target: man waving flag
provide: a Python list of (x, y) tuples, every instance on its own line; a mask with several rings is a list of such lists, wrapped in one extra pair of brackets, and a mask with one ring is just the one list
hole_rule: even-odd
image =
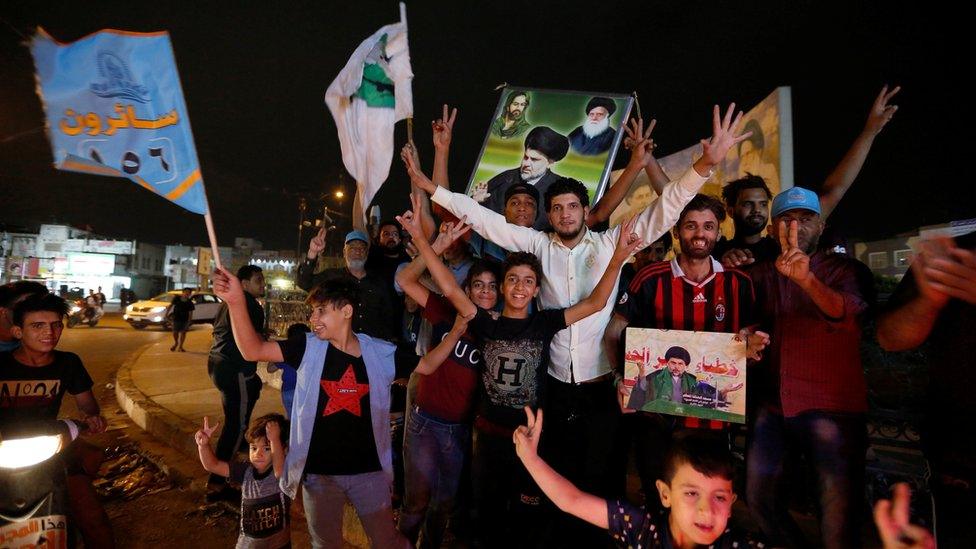
[(389, 173), (394, 151), (394, 126), (397, 121), (412, 117), (413, 108), (411, 82), (413, 75), (410, 63), (404, 6), (401, 2), (401, 21), (383, 27), (359, 45), (345, 66), (326, 91), (325, 101), (336, 122), (344, 166), (357, 182), (357, 191), (353, 214), (353, 222), (356, 227), (365, 227), (365, 211)]
[(41, 28), (30, 43), (38, 79), (38, 89), (47, 119), (47, 129), (57, 169), (124, 177), (194, 213), (208, 214), (208, 206), (185, 103), (168, 33), (138, 33), (114, 30), (103, 30), (67, 44), (57, 42)]

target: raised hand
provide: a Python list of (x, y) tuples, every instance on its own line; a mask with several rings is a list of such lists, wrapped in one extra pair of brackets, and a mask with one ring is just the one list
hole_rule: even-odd
[(933, 290), (940, 292), (946, 296), (959, 299), (971, 304), (976, 304), (976, 255), (973, 251), (956, 247), (954, 243), (950, 243), (946, 255), (927, 258), (925, 268), (925, 275)]
[(650, 136), (656, 125), (656, 119), (653, 118), (645, 131), (642, 118), (636, 119), (631, 119), (629, 125), (624, 128), (626, 135), (624, 142), (624, 146), (631, 151), (631, 156), (630, 163), (634, 164), (641, 167), (646, 167), (653, 159), (653, 152), (656, 146)]
[(643, 240), (634, 230), (637, 222), (638, 215), (635, 215), (622, 225), (620, 231), (614, 252), (614, 258), (625, 259), (631, 256), (635, 251), (641, 247)]
[(243, 290), (239, 279), (224, 268), (220, 267), (215, 269), (212, 275), (212, 285), (214, 293), (224, 301), (229, 304), (236, 304), (244, 302)]
[(472, 188), (470, 194), (472, 199), (479, 203), (484, 203), (491, 195), (491, 193), (487, 192), (488, 184), (486, 181), (480, 181), (475, 184)]
[(406, 211), (400, 216), (396, 216), (396, 219), (407, 232), (411, 235), (412, 239), (421, 239), (426, 240), (426, 236), (424, 235), (420, 216), (414, 213), (419, 212), (421, 207), (420, 198), (412, 193), (410, 197), (412, 209)]
[(429, 194), (433, 194), (436, 189), (436, 185), (421, 171), (419, 157), (415, 149), (411, 143), (407, 143), (401, 150), (401, 158), (406, 168), (412, 184), (416, 186)]
[(279, 423), (276, 421), (269, 421), (265, 426), (265, 434), (269, 442), (273, 440), (280, 442), (281, 438), (281, 429)]
[(542, 430), (543, 420), (543, 413), (541, 407), (535, 414), (530, 407), (526, 406), (524, 408), (527, 418), (527, 425), (520, 426), (513, 432), (513, 441), (516, 447), (516, 452), (519, 457), (523, 459), (537, 455), (537, 449)]
[(700, 162), (706, 164), (701, 168), (705, 168), (709, 171), (723, 160), (731, 147), (751, 136), (752, 131), (736, 136), (744, 114), (740, 110), (733, 120), (733, 114), (735, 110), (735, 103), (732, 102), (723, 118), (718, 104), (713, 107), (713, 133), (711, 137), (701, 141), (703, 152)]
[(443, 104), (443, 110), (442, 117), (432, 122), (433, 142), (433, 146), (437, 149), (445, 150), (449, 148), (452, 138), (453, 126), (458, 112), (457, 108), (452, 108), (448, 116), (449, 109), (447, 104)]
[(439, 232), (432, 246), (439, 255), (449, 248), (453, 243), (470, 230), (471, 226), (466, 223), (466, 216), (464, 216), (457, 222), (447, 222), (442, 224)]
[(326, 244), (326, 239), (327, 229), (324, 225), (313, 238), (309, 241), (309, 249), (307, 253), (307, 258), (311, 260), (315, 259), (325, 250)]
[(910, 523), (910, 504), (911, 492), (909, 486), (904, 483), (898, 483), (893, 488), (893, 495), (892, 500), (880, 499), (874, 506), (874, 520), (885, 549), (934, 549), (936, 544), (932, 534), (924, 528)]
[(896, 86), (889, 93), (887, 84), (881, 90), (872, 105), (865, 124), (865, 132), (877, 135), (891, 119), (898, 109), (898, 105), (889, 105), (888, 102), (901, 90), (900, 86)]
[(798, 222), (794, 220), (790, 221), (788, 228), (785, 220), (780, 220), (778, 234), (782, 252), (775, 263), (778, 272), (795, 282), (799, 284), (806, 282), (811, 273), (809, 269), (810, 258), (798, 245)]
[(213, 434), (219, 426), (219, 422), (215, 424), (211, 427), (209, 424), (209, 418), (205, 415), (203, 422), (203, 427), (194, 434), (195, 441), (198, 446), (208, 445)]

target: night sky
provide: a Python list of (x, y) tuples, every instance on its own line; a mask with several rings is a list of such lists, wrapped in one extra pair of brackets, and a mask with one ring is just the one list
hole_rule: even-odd
[[(860, 177), (829, 222), (849, 237), (880, 238), (926, 225), (975, 216), (970, 178), (972, 104), (963, 95), (962, 76), (972, 66), (969, 22), (927, 2), (827, 3), (819, 2), (590, 2), (450, 2), (408, 2), (417, 140), (427, 169), (430, 165), (430, 123), (444, 101), (461, 108), (452, 149), (451, 179), (456, 191), (466, 184), (498, 99), (494, 87), (503, 82), (544, 88), (638, 92), (643, 112), (657, 118), (658, 155), (666, 155), (695, 143), (710, 132), (710, 105), (735, 101), (747, 110), (780, 85), (792, 86), (795, 183), (817, 188), (861, 129), (869, 105), (883, 83), (902, 85), (898, 113), (879, 138)], [(7, 2), (0, 3), (0, 218), (9, 231), (48, 222), (89, 225), (101, 234), (156, 243), (205, 244), (203, 220), (126, 180), (54, 171), (35, 85), (32, 62), (25, 40), (39, 24), (61, 41), (71, 41), (103, 28), (170, 32), (220, 244), (239, 236), (258, 238), (269, 248), (295, 248), (300, 194), (313, 198), (339, 187), (342, 167), (335, 127), (323, 101), (324, 91), (362, 39), (399, 17), (396, 2), (254, 2), (239, 6), (226, 2)], [(408, 182), (398, 158), (377, 200), (387, 218), (406, 209)], [(405, 141), (405, 124), (399, 124), (398, 143)]]

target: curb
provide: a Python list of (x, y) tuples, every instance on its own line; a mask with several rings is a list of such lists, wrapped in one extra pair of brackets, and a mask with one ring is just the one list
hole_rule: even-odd
[(140, 428), (187, 456), (197, 456), (197, 449), (192, 437), (187, 437), (186, 433), (195, 431), (197, 426), (160, 406), (139, 390), (132, 379), (131, 368), (147, 350), (158, 342), (151, 342), (142, 347), (128, 358), (117, 371), (115, 387), (116, 398), (119, 405)]

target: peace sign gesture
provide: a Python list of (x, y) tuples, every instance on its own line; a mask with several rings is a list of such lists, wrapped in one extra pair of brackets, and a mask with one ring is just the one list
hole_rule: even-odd
[(897, 86), (889, 92), (886, 84), (881, 90), (873, 103), (865, 125), (865, 131), (874, 135), (878, 134), (891, 119), (898, 109), (898, 105), (889, 105), (888, 102), (901, 90), (900, 86)]
[(535, 414), (530, 407), (526, 406), (524, 408), (527, 418), (527, 425), (520, 426), (513, 432), (513, 442), (515, 443), (517, 455), (523, 460), (529, 457), (537, 455), (537, 449), (539, 440), (541, 436), (543, 421), (543, 412), (541, 408)]
[(433, 140), (433, 146), (437, 149), (447, 149), (451, 144), (453, 126), (458, 112), (458, 108), (452, 108), (448, 116), (449, 109), (448, 104), (443, 104), (442, 117), (432, 122)]
[(209, 424), (209, 419), (206, 415), (203, 420), (203, 428), (199, 430), (195, 433), (195, 441), (198, 446), (204, 446), (209, 445), (210, 439), (212, 435), (220, 425), (219, 422), (215, 424), (211, 427)]
[(778, 235), (782, 252), (775, 262), (775, 266), (780, 273), (798, 284), (804, 283), (810, 275), (809, 264), (810, 258), (798, 245), (798, 220), (790, 220), (788, 228), (785, 220), (779, 220)]

